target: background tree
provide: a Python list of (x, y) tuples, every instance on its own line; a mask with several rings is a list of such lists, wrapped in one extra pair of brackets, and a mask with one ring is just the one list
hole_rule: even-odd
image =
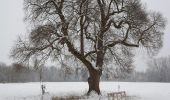
[(41, 63), (45, 63), (48, 58), (54, 58), (51, 60), (66, 61), (73, 61), (73, 58), (80, 66), (84, 66), (88, 69), (89, 75), (88, 81), (89, 87), (88, 95), (92, 90), (100, 94), (99, 82), (102, 74), (103, 69), (107, 66), (115, 67), (116, 71), (123, 71), (130, 72), (133, 68), (132, 64), (133, 60), (133, 47), (146, 47), (148, 51), (152, 51), (152, 54), (156, 54), (162, 46), (162, 42), (163, 30), (165, 26), (165, 21), (160, 13), (152, 12), (148, 12), (139, 0), (25, 0), (24, 3), (26, 15), (26, 20), (33, 26), (26, 39), (20, 37), (18, 41), (12, 51), (12, 57), (16, 59), (21, 62), (29, 62), (33, 57), (37, 57)]
[(163, 57), (165, 58), (161, 57), (163, 58), (158, 58), (150, 60), (148, 63), (149, 68), (148, 69), (146, 72), (147, 76), (146, 76), (148, 79), (148, 81), (159, 82), (169, 82), (170, 80), (170, 76), (169, 78), (170, 74), (170, 57)]

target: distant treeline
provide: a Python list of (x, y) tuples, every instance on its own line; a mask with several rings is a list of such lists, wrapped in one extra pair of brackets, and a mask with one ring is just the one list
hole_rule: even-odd
[[(38, 82), (41, 80), (47, 82), (60, 82), (67, 81), (65, 82), (75, 81), (73, 82), (80, 81), (87, 81), (88, 76), (88, 72), (86, 68), (85, 70), (85, 67), (78, 67), (72, 68), (67, 66), (65, 67), (53, 67), (55, 66), (49, 67), (42, 67), (41, 66), (42, 70), (39, 70), (32, 67), (27, 67), (21, 64), (19, 64), (15, 63), (9, 66), (3, 63), (0, 63), (0, 81), (1, 83), (16, 82)], [(127, 74), (119, 73), (115, 73), (115, 69), (111, 68), (108, 68), (104, 69), (103, 74), (101, 78), (102, 81), (121, 81), (140, 82), (170, 82), (170, 58), (157, 58), (159, 59), (154, 59), (150, 61), (149, 60), (148, 66), (149, 66), (147, 70), (144, 72), (140, 72), (134, 71), (131, 73), (125, 73)]]
[(76, 68), (72, 69), (67, 67), (53, 67), (55, 66), (49, 67), (41, 67), (41, 71), (40, 69), (35, 69), (32, 67), (27, 67), (20, 64), (16, 64), (16, 63), (9, 66), (5, 66), (7, 65), (1, 63), (0, 66), (0, 82), (37, 82), (42, 81), (55, 82), (72, 81), (86, 81), (87, 79), (87, 74), (88, 76), (86, 69), (82, 68)]
[(170, 57), (161, 57), (163, 58), (159, 58), (153, 59), (148, 61), (148, 69), (144, 72), (133, 72), (131, 76), (130, 74), (130, 77), (128, 78), (131, 78), (127, 80), (130, 81), (140, 81), (144, 82), (142, 81), (147, 82), (170, 82)]

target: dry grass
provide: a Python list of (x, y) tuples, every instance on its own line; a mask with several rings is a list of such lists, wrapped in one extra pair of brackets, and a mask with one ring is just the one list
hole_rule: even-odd
[(51, 99), (53, 100), (78, 100), (82, 98), (78, 96), (70, 96), (62, 97), (56, 96)]

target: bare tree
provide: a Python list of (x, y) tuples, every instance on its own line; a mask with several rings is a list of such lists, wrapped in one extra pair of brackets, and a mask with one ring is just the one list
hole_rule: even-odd
[(88, 80), (89, 88), (88, 95), (92, 90), (100, 94), (99, 82), (103, 70), (105, 66), (112, 66), (118, 64), (116, 70), (127, 71), (131, 71), (133, 68), (132, 64), (133, 60), (133, 48), (140, 47), (145, 47), (155, 55), (161, 46), (162, 48), (162, 40), (163, 32), (165, 25), (165, 21), (160, 13), (146, 11), (145, 7), (142, 5), (140, 0), (24, 0), (24, 3), (26, 15), (26, 21), (30, 22), (32, 26), (32, 29), (25, 41), (23, 38), (19, 38), (17, 43), (12, 51), (12, 57), (22, 62), (29, 61), (35, 56), (39, 58), (39, 61), (44, 62), (50, 57), (56, 60), (63, 61), (70, 56), (69, 60), (77, 59), (78, 63), (83, 65), (87, 68), (89, 72), (89, 76)]

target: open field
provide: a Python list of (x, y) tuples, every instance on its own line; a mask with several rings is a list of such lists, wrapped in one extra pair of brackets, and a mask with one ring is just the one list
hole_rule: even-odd
[[(107, 96), (106, 98), (107, 93), (114, 92), (118, 91), (118, 87), (120, 87), (119, 90), (122, 91), (126, 91), (127, 95), (133, 98), (130, 99), (137, 100), (169, 100), (170, 96), (170, 83), (145, 83), (125, 82), (101, 82), (100, 87), (101, 87), (102, 95), (103, 96), (98, 97), (95, 95), (92, 96), (91, 99), (92, 100), (96, 99), (99, 100), (99, 98), (102, 100), (107, 100)], [(7, 84), (0, 83), (0, 100), (40, 100), (41, 96), (41, 90), (40, 86), (41, 84), (37, 82), (38, 83), (5, 83)], [(44, 82), (46, 83), (42, 83), (46, 86), (46, 95), (44, 96), (44, 100), (50, 100), (51, 97), (56, 96), (66, 96), (73, 95), (80, 96), (84, 95), (87, 91), (88, 87), (88, 84), (85, 82)]]

